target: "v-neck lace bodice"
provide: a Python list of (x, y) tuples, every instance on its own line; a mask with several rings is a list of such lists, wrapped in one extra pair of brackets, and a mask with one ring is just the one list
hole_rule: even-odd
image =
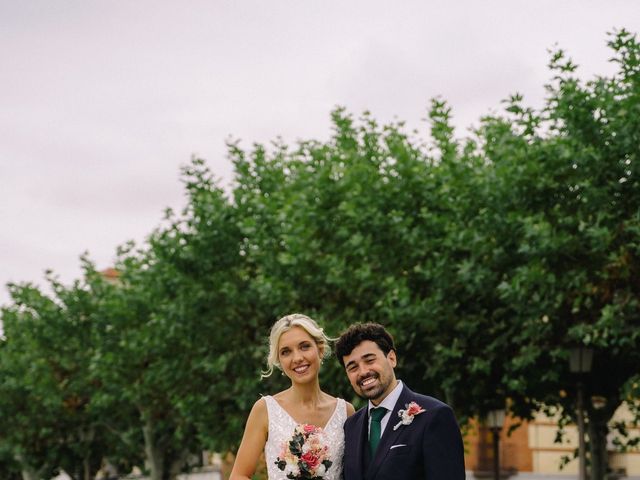
[[(269, 480), (288, 480), (284, 471), (280, 470), (275, 463), (285, 444), (290, 440), (298, 423), (291, 416), (272, 396), (264, 396), (268, 412), (268, 437), (265, 447), (265, 456)], [(328, 441), (329, 453), (329, 459), (333, 462), (324, 477), (325, 480), (342, 480), (342, 467), (344, 451), (344, 436), (343, 425), (347, 417), (346, 402), (342, 399), (337, 399), (336, 408), (323, 430)]]

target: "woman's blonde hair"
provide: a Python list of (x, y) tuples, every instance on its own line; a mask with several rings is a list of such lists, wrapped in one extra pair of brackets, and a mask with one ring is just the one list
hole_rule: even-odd
[(298, 313), (294, 313), (280, 318), (271, 328), (269, 339), (269, 351), (267, 359), (267, 369), (261, 373), (262, 378), (268, 377), (272, 374), (275, 367), (281, 370), (282, 368), (278, 359), (278, 345), (281, 335), (286, 332), (297, 326), (305, 330), (314, 340), (316, 344), (322, 352), (322, 357), (325, 358), (329, 356), (331, 352), (329, 344), (331, 339), (326, 336), (322, 328), (311, 318), (303, 314)]

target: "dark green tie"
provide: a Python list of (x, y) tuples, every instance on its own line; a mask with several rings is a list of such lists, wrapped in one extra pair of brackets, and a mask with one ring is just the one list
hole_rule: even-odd
[(381, 433), (381, 421), (384, 416), (387, 412), (387, 409), (383, 407), (379, 407), (371, 409), (369, 413), (371, 418), (370, 432), (369, 437), (369, 444), (371, 456), (372, 460), (374, 458), (376, 450), (380, 441)]

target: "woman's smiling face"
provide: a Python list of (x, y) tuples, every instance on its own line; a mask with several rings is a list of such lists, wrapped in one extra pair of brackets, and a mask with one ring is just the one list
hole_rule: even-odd
[(294, 382), (305, 382), (317, 377), (323, 352), (319, 348), (315, 341), (307, 331), (298, 326), (294, 326), (289, 330), (283, 333), (280, 337), (278, 344), (278, 359), (284, 373)]

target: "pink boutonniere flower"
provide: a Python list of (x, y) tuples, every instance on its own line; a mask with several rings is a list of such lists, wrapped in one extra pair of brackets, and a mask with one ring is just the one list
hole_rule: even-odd
[(401, 416), (401, 421), (396, 424), (393, 429), (394, 431), (398, 429), (401, 425), (408, 425), (412, 423), (415, 416), (426, 411), (423, 408), (415, 402), (412, 402), (406, 405), (405, 404), (406, 409), (402, 409), (398, 411), (398, 416)]

